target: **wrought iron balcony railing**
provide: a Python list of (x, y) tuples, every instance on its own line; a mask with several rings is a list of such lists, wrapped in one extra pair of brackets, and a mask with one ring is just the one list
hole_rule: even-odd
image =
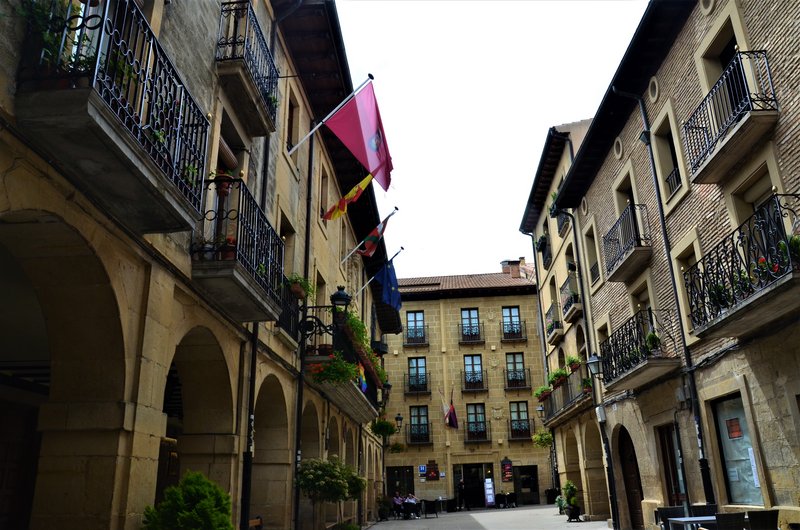
[(679, 168), (675, 167), (665, 178), (665, 182), (667, 186), (667, 199), (671, 198), (681, 187), (682, 185)]
[(487, 372), (484, 370), (468, 370), (462, 372), (462, 391), (469, 392), (488, 391), (488, 385)]
[(606, 340), (600, 343), (603, 372), (603, 380), (607, 386), (650, 359), (657, 358), (677, 358), (680, 351), (680, 344), (677, 331), (678, 322), (675, 313), (671, 311), (647, 309), (636, 313), (611, 334)]
[(567, 214), (563, 212), (559, 212), (557, 219), (557, 229), (560, 236), (564, 237), (567, 232), (569, 228), (570, 224), (569, 225), (570, 218)]
[(505, 389), (508, 390), (527, 389), (531, 388), (530, 368), (522, 368), (524, 369), (504, 370)]
[(432, 434), (432, 423), (413, 423), (406, 426), (406, 443), (409, 445), (424, 445), (433, 443)]
[(549, 269), (552, 262), (552, 256), (553, 258), (551, 240), (549, 234), (545, 234), (546, 236), (546, 244), (542, 251), (542, 262), (544, 268)]
[(235, 260), (276, 304), (282, 304), (285, 283), (283, 271), (284, 243), (278, 234), (272, 227), (250, 191), (241, 179), (217, 179), (205, 182), (209, 192), (203, 230), (192, 246), (193, 258), (198, 261), (224, 261)]
[(503, 322), (500, 324), (502, 337), (500, 340), (506, 342), (523, 341), (527, 340), (526, 323), (525, 321), (518, 320), (514, 321)]
[(468, 343), (479, 343), (484, 342), (483, 323), (468, 323), (470, 324), (458, 323), (460, 341), (459, 342), (463, 344)]
[(549, 342), (557, 334), (563, 333), (563, 327), (561, 319), (561, 313), (558, 307), (558, 303), (553, 302), (547, 310), (545, 317), (545, 334)]
[[(18, 80), (20, 92), (30, 93), (45, 89), (91, 88), (108, 107), (116, 125), (125, 130), (199, 215), (201, 211), (209, 122), (156, 37), (135, 0), (118, 0), (97, 2), (32, 2), (48, 20), (41, 28), (29, 27)], [(116, 186), (122, 189), (127, 183), (121, 183)]]
[(279, 73), (262, 31), (251, 2), (243, 0), (222, 2), (221, 9), (220, 24), (216, 56), (216, 60), (220, 63), (242, 61), (255, 87), (261, 104), (266, 111), (270, 124), (269, 129), (274, 131), (276, 122)]
[(704, 99), (684, 124), (684, 139), (691, 170), (693, 175), (711, 155), (717, 145), (726, 135), (728, 131), (740, 121), (745, 113), (757, 111), (779, 111), (766, 51), (744, 51), (736, 54)]
[(487, 421), (475, 421), (469, 422), (465, 422), (465, 443), (474, 443), (491, 441), (490, 427)]
[(544, 404), (546, 413), (545, 418), (548, 420), (562, 413), (565, 409), (569, 409), (573, 404), (590, 395), (590, 394), (584, 391), (583, 382), (587, 377), (585, 366), (581, 368), (569, 374), (566, 382), (554, 390)]
[(509, 440), (525, 440), (530, 441), (532, 432), (531, 425), (532, 422), (528, 419), (509, 419)]
[(606, 271), (609, 276), (615, 271), (636, 247), (650, 247), (651, 243), (649, 228), (649, 223), (646, 204), (629, 204), (612, 227), (603, 238), (603, 242)]
[(277, 322), (277, 326), (284, 330), (289, 336), (297, 342), (300, 340), (299, 331), (299, 320), (300, 312), (298, 300), (290, 291), (286, 286), (288, 283), (288, 278), (284, 276), (282, 283), (285, 287), (282, 289), (281, 304), (281, 313)]
[(404, 374), (404, 394), (428, 394), (431, 392), (430, 379), (430, 372), (426, 372), (422, 373), (419, 372), (413, 373)]
[(568, 316), (571, 316), (575, 311), (577, 307), (581, 304), (581, 300), (578, 287), (577, 276), (575, 272), (569, 272), (566, 279), (560, 287), (560, 296), (562, 315), (565, 320), (569, 320)]
[(704, 255), (699, 261), (684, 272), (684, 282), (689, 302), (690, 317), (694, 328), (702, 328), (711, 322), (759, 295), (784, 277), (800, 271), (800, 195), (773, 195), (749, 218)]
[(404, 330), (404, 340), (403, 344), (406, 346), (419, 346), (428, 344), (428, 327), (427, 323), (422, 325), (417, 325), (413, 327), (409, 327)]
[(596, 262), (591, 265), (590, 270), (590, 280), (592, 284), (596, 283), (599, 279), (600, 277), (600, 273), (599, 264), (600, 263)]

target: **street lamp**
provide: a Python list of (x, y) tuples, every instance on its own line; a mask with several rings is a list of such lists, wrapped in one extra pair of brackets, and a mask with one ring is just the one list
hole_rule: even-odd
[(396, 426), (398, 431), (401, 430), (403, 421), (404, 418), (403, 418), (402, 414), (398, 413), (395, 417)]
[(586, 363), (590, 373), (593, 378), (602, 375), (601, 358), (594, 354), (587, 359)]
[(545, 410), (544, 406), (540, 404), (541, 405), (538, 405), (536, 409), (539, 416), (542, 421), (545, 419)]

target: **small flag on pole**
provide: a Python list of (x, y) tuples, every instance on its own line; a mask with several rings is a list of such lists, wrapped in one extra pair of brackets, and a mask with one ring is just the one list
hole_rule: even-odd
[(356, 201), (361, 195), (374, 177), (370, 174), (354, 187), (332, 207), (321, 217), (325, 220), (336, 220), (347, 212), (347, 205)]
[(445, 417), (445, 422), (446, 426), (451, 428), (458, 429), (458, 422), (455, 409), (452, 398), (452, 391), (451, 396), (449, 409)]
[(364, 249), (358, 248), (356, 252), (363, 256), (370, 257), (372, 256), (377, 248), (378, 244), (384, 233), (389, 219), (394, 212), (385, 218), (363, 241)]
[(388, 191), (391, 179), (390, 173), (393, 168), (372, 83), (370, 81), (365, 87), (349, 100), (331, 116), (327, 118), (324, 122), (328, 127), (374, 177), (378, 183), (383, 189)]
[(393, 265), (393, 260), (389, 260), (376, 275), (375, 278), (382, 286), (382, 301), (396, 310), (399, 311), (401, 307), (401, 297), (395, 271)]

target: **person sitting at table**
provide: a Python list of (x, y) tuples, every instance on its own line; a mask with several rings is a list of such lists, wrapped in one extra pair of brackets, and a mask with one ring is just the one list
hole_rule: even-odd
[(418, 500), (413, 493), (409, 492), (406, 497), (404, 504), (404, 510), (407, 515), (411, 518), (419, 519), (421, 506)]
[(393, 504), (393, 509), (394, 513), (397, 518), (401, 517), (403, 514), (403, 506), (404, 498), (399, 491), (396, 491), (394, 496), (392, 500)]

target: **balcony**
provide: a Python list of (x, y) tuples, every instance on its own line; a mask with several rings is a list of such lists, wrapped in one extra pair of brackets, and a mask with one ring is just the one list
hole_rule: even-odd
[(570, 216), (563, 212), (559, 212), (557, 218), (557, 227), (558, 233), (560, 237), (564, 238), (568, 232), (570, 225)]
[(775, 124), (779, 116), (779, 108), (774, 90), (766, 51), (750, 51), (737, 53), (710, 91), (684, 124), (684, 140), (694, 183), (721, 183), (739, 163)]
[(458, 324), (459, 344), (465, 345), (468, 344), (483, 344), (484, 342), (483, 323), (462, 323)]
[(206, 201), (208, 208), (203, 225), (192, 246), (192, 278), (205, 289), (217, 304), (233, 319), (240, 322), (278, 320), (283, 310), (284, 285), (283, 264), (283, 241), (271, 226), (244, 182), (240, 179), (222, 180), (207, 180), (208, 197)]
[(681, 345), (679, 340), (677, 315), (671, 311), (660, 311), (648, 309), (638, 312), (610, 335), (608, 339), (600, 343), (602, 362), (603, 379), (607, 391), (636, 390), (681, 367)]
[(201, 213), (209, 121), (157, 40), (134, 0), (119, 0), (90, 7), (89, 3), (53, 2), (53, 27), (39, 34), (29, 32), (24, 47), (17, 81), (16, 112), (19, 126), (32, 141), (56, 161), (70, 180), (105, 210), (107, 214), (137, 234), (191, 230)]
[(429, 371), (424, 373), (416, 373), (404, 374), (404, 394), (409, 395), (431, 394), (430, 381), (430, 375)]
[(599, 264), (598, 262), (595, 262), (591, 265), (590, 270), (590, 281), (593, 286), (600, 278), (600, 273)]
[(566, 322), (572, 322), (578, 319), (582, 312), (582, 306), (576, 274), (575, 272), (569, 272), (567, 278), (560, 288), (560, 297), (563, 319)]
[(547, 343), (554, 346), (562, 340), (564, 333), (563, 326), (560, 317), (561, 312), (560, 311), (557, 303), (553, 303), (547, 310), (545, 318), (545, 332)]
[(501, 327), (501, 342), (526, 342), (527, 340), (526, 321), (515, 321), (502, 322), (500, 325)]
[(484, 370), (467, 370), (462, 372), (461, 376), (462, 384), (462, 392), (481, 392), (488, 391), (488, 383), (487, 372)]
[(221, 84), (233, 102), (243, 106), (242, 112), (237, 113), (251, 136), (263, 136), (275, 131), (278, 100), (278, 71), (250, 1), (222, 2), (216, 59), (217, 69)]
[(524, 368), (524, 369), (508, 370), (504, 370), (505, 390), (526, 390), (531, 388), (530, 368)]
[(427, 324), (423, 324), (408, 328), (404, 330), (403, 341), (403, 346), (409, 347), (428, 346), (428, 328)]
[(689, 301), (690, 317), (697, 337), (747, 337), (800, 308), (797, 286), (800, 279), (800, 234), (795, 227), (800, 226), (800, 195), (772, 195), (753, 215), (716, 245), (695, 264), (684, 271), (684, 283)]
[(591, 405), (591, 387), (587, 391), (584, 386), (584, 380), (588, 378), (585, 368), (581, 368), (568, 375), (566, 382), (553, 390), (553, 391), (544, 403), (545, 409), (545, 421), (549, 422), (558, 416), (565, 414), (569, 411), (583, 410), (585, 406)]
[(607, 277), (610, 282), (623, 282), (628, 281), (638, 276), (647, 265), (652, 253), (648, 219), (646, 206), (642, 204), (629, 204), (603, 239), (603, 243)]
[(675, 167), (667, 176), (665, 180), (667, 192), (667, 200), (671, 199), (680, 188), (681, 188), (682, 184), (679, 168)]
[(465, 422), (465, 443), (473, 443), (490, 442), (491, 440), (490, 428), (488, 423), (484, 421), (475, 421), (469, 422)]
[(429, 445), (433, 444), (432, 433), (432, 423), (419, 423), (417, 424), (411, 424), (406, 426), (405, 438), (408, 445)]
[(549, 269), (552, 262), (552, 257), (553, 255), (552, 250), (552, 246), (549, 234), (545, 234), (544, 237), (546, 238), (544, 244), (540, 250), (542, 254), (542, 264), (545, 269)]
[(508, 441), (531, 441), (531, 421), (527, 419), (509, 419)]

